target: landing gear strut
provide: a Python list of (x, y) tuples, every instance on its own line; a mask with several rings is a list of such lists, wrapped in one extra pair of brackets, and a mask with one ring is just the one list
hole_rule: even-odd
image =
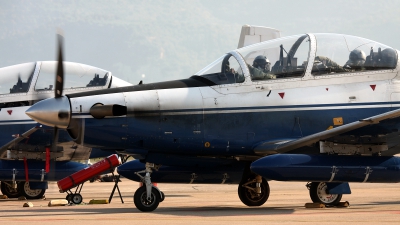
[(330, 194), (328, 193), (327, 184), (324, 182), (311, 182), (306, 185), (309, 190), (309, 192), (311, 199), (314, 203), (321, 203), (329, 205), (337, 205), (340, 201), (342, 197), (342, 194)]
[(242, 179), (242, 180), (239, 184), (238, 190), (238, 194), (240, 199), (245, 205), (250, 206), (260, 206), (264, 204), (268, 199), (270, 191), (269, 186), (267, 181), (259, 175), (251, 174), (248, 178)]
[[(163, 201), (164, 199), (164, 194), (156, 187), (152, 185), (150, 174), (152, 173), (152, 169), (158, 170), (159, 166), (156, 165), (152, 163), (146, 163), (146, 169), (142, 171), (136, 172), (135, 174), (139, 176), (143, 185), (142, 187), (138, 188), (134, 195), (134, 202), (136, 207), (141, 211), (146, 212), (153, 211), (158, 207), (159, 203)], [(140, 175), (140, 173), (145, 173), (145, 176)]]

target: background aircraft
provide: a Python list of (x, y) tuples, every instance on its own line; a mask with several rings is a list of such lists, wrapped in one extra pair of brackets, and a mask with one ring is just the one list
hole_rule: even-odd
[[(53, 145), (53, 136), (54, 128), (39, 125), (25, 114), (26, 109), (38, 101), (54, 96), (54, 77), (57, 67), (57, 61), (39, 61), (0, 68), (0, 171), (1, 191), (10, 198), (22, 195), (28, 198), (41, 198), (45, 192), (48, 180), (58, 180), (85, 167), (83, 164), (69, 161), (87, 160), (93, 149), (79, 145), (81, 138), (79, 133), (68, 133), (64, 130), (60, 131), (57, 147), (46, 153), (46, 147)], [(116, 77), (109, 71), (83, 64), (70, 62), (63, 62), (65, 74), (64, 92), (68, 94), (82, 92), (90, 90), (99, 90), (130, 85), (131, 84)], [(22, 159), (26, 159), (25, 164)]]
[[(143, 211), (153, 211), (164, 198), (164, 194), (150, 182), (213, 183), (238, 183), (238, 196), (247, 206), (259, 206), (265, 203), (270, 195), (267, 179), (284, 180), (297, 180), (309, 182), (310, 196), (313, 201), (336, 205), (344, 194), (350, 194), (349, 182), (400, 182), (399, 159), (392, 155), (400, 152), (399, 139), (399, 122), (400, 111), (398, 107), (400, 87), (398, 83), (398, 51), (377, 42), (353, 36), (337, 34), (314, 34), (310, 33), (274, 39), (229, 52), (187, 79), (71, 94), (41, 101), (25, 111), (30, 117), (45, 125), (76, 130), (84, 129), (84, 146), (120, 150), (139, 158), (119, 167), (117, 172), (130, 179), (140, 181), (145, 184), (135, 192), (134, 201), (137, 208)], [(73, 121), (82, 119), (84, 126), (72, 126)], [(264, 66), (256, 71), (260, 64)]]

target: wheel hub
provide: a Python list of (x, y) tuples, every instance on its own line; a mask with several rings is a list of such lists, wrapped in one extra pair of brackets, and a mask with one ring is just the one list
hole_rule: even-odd
[(10, 193), (17, 194), (18, 192), (16, 188), (12, 188), (11, 186), (7, 185), (5, 187), (8, 192)]
[(30, 189), (29, 183), (27, 182), (25, 182), (24, 186), (24, 190), (27, 195), (32, 196), (36, 196), (40, 194), (42, 190), (40, 189)]
[(320, 200), (324, 203), (331, 203), (335, 201), (338, 196), (337, 194), (328, 194), (327, 191), (327, 187), (326, 183), (321, 182), (318, 186), (317, 190), (317, 194)]
[(147, 207), (150, 207), (156, 202), (154, 201), (155, 197), (153, 193), (151, 193), (151, 197), (149, 198), (147, 198), (147, 195), (145, 191), (141, 196), (141, 201), (143, 205)]

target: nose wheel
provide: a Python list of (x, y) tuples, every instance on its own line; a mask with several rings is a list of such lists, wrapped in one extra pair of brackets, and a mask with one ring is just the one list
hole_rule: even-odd
[[(145, 170), (136, 172), (134, 173), (140, 177), (143, 185), (139, 188), (137, 190), (134, 195), (134, 203), (135, 205), (140, 211), (147, 212), (153, 211), (158, 207), (159, 203), (163, 201), (165, 197), (164, 193), (159, 190), (158, 188), (153, 186), (151, 180), (150, 174), (152, 173), (152, 169), (158, 170), (159, 166), (152, 163), (150, 163), (146, 162), (146, 166)], [(145, 173), (145, 175), (143, 176), (139, 174), (141, 173)]]
[(311, 200), (315, 203), (321, 203), (329, 205), (337, 205), (340, 201), (342, 197), (342, 194), (330, 194), (328, 193), (327, 184), (324, 182), (313, 182), (307, 185), (308, 189), (309, 187), (309, 192)]
[(143, 187), (138, 188), (134, 195), (134, 203), (137, 208), (141, 211), (146, 212), (154, 211), (162, 200), (162, 196), (161, 196), (159, 191), (152, 187), (150, 197), (147, 196), (146, 186), (141, 186)]

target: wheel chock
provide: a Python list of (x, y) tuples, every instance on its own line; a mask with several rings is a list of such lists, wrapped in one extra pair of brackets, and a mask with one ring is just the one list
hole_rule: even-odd
[(109, 201), (106, 199), (93, 199), (89, 201), (89, 204), (109, 204)]
[(33, 203), (29, 202), (27, 202), (23, 204), (23, 207), (33, 207)]
[(335, 206), (340, 208), (343, 207), (349, 207), (350, 205), (351, 204), (347, 201), (343, 202), (339, 202), (339, 204)]
[(59, 206), (63, 206), (68, 205), (68, 201), (64, 199), (60, 199), (56, 200), (53, 200), (49, 201), (48, 206), (50, 207)]
[(20, 196), (19, 195), (18, 200), (27, 200), (25, 196)]
[(0, 199), (8, 199), (8, 196), (6, 195), (0, 195)]
[(319, 203), (306, 203), (305, 206), (305, 208), (325, 208), (325, 204)]

